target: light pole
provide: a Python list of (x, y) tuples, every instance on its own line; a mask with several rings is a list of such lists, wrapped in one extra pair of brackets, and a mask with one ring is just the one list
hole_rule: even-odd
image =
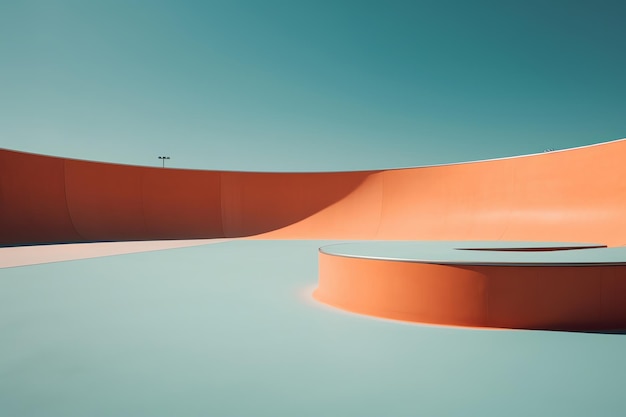
[(171, 158), (168, 156), (158, 156), (158, 158), (162, 160), (162, 166), (164, 169), (165, 165), (165, 161), (166, 159), (168, 160)]

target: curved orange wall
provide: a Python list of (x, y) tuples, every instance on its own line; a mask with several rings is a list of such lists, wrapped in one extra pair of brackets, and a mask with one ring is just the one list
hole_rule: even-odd
[[(348, 195), (360, 187), (370, 174), (369, 172), (323, 173), (265, 173), (223, 172), (221, 176), (222, 180), (222, 214), (225, 237), (249, 236), (279, 229), (299, 222), (341, 201)], [(338, 226), (328, 222), (326, 226), (329, 231)]]
[[(263, 237), (293, 237), (444, 240), (514, 240), (599, 242), (609, 245), (626, 245), (626, 141), (622, 140), (605, 144), (565, 151), (498, 160), (451, 165), (393, 170), (372, 173), (360, 188), (334, 207), (320, 212), (302, 222)], [(362, 216), (361, 210), (367, 211), (368, 222), (353, 222), (353, 216)], [(336, 224), (347, 221), (352, 226), (338, 234)]]
[(336, 173), (300, 173), (286, 174), (188, 170), (153, 168), (83, 161), (36, 155), (0, 149), (0, 244), (24, 244), (37, 243), (233, 237), (247, 236), (281, 228), (300, 221), (341, 200), (359, 186), (369, 176), (370, 172)]
[(346, 257), (319, 253), (319, 285), (315, 293), (316, 300), (348, 311), (380, 317), (417, 322), (460, 326), (541, 329), (578, 330), (623, 329), (626, 324), (626, 279), (623, 265), (587, 265), (583, 266), (551, 265), (520, 266), (516, 265), (457, 265)]
[(590, 241), (612, 245), (626, 244), (626, 141), (622, 140), (589, 147), (516, 158), (452, 165), (380, 171), (329, 173), (250, 173), (150, 168), (81, 161), (0, 150), (0, 244), (89, 241), (230, 237), (256, 235), (267, 238), (413, 239)]
[(68, 209), (74, 225), (84, 239), (89, 241), (106, 240), (128, 240), (219, 237), (223, 236), (220, 205), (220, 177), (219, 172), (171, 170), (65, 160), (66, 173), (65, 180)]
[(64, 163), (62, 159), (5, 151), (0, 151), (0, 244), (8, 244), (28, 242), (42, 243), (51, 242), (82, 241), (82, 238), (74, 227), (67, 207), (64, 177), (65, 179)]

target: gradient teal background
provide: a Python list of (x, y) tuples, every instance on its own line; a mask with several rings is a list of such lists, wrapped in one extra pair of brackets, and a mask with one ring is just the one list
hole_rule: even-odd
[(4, 0), (0, 2), (0, 146), (32, 152), (142, 165), (159, 165), (157, 155), (171, 155), (170, 166), (186, 168), (264, 170), (346, 170), (420, 165), (508, 156), (583, 145), (625, 137), (626, 57), (624, 51), (626, 4), (622, 1), (370, 1), (366, 0), (318, 1), (252, 1)]

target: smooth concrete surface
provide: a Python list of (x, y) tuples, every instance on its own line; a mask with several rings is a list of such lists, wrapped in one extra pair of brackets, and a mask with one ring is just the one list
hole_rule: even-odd
[(540, 331), (482, 330), (410, 324), (346, 313), (313, 301), (310, 295), (317, 282), (317, 248), (336, 241), (247, 241), (201, 246), (11, 268), (0, 270), (0, 415), (20, 417), (219, 416), (318, 417), (515, 416), (622, 417), (626, 412), (623, 388), (626, 383), (626, 334)]
[(197, 239), (195, 240), (136, 241), (108, 242), (78, 243), (70, 244), (35, 245), (17, 246), (0, 248), (0, 269), (14, 267), (46, 263), (67, 261), (140, 252), (144, 252), (210, 244), (225, 242), (232, 239)]

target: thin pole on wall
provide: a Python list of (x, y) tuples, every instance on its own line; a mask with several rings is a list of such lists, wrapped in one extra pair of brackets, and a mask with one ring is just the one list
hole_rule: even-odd
[(162, 160), (162, 166), (164, 169), (165, 165), (165, 160), (168, 159), (169, 161), (170, 157), (168, 156), (158, 156), (158, 158)]

